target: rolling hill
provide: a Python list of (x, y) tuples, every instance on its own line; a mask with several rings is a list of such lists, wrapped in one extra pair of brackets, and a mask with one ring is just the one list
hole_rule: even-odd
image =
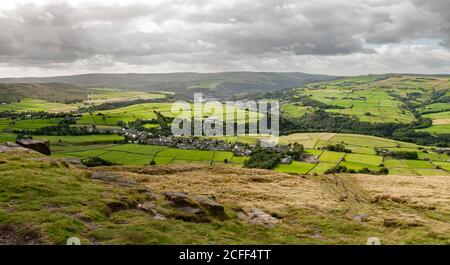
[(202, 91), (217, 96), (223, 96), (236, 94), (274, 91), (301, 86), (307, 83), (334, 79), (334, 77), (323, 75), (317, 75), (295, 72), (291, 73), (259, 72), (221, 72), (219, 73), (173, 73), (151, 74), (90, 74), (67, 76), (43, 77), (13, 78), (6, 78), (0, 79), (0, 83), (10, 84), (13, 83), (61, 83), (93, 87), (110, 87), (132, 89), (142, 89), (156, 91), (168, 91), (191, 95), (195, 91)]

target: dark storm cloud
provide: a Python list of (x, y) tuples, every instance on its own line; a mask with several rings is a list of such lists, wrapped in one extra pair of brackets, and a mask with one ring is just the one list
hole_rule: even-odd
[(391, 1), (387, 0), (375, 1), (369, 0), (361, 1), (325, 0), (305, 1), (283, 0), (279, 1), (267, 0), (213, 1), (199, 0), (195, 1), (151, 1), (147, 4), (131, 3), (125, 5), (91, 4), (78, 5), (65, 3), (55, 4), (23, 4), (11, 9), (0, 10), (0, 63), (15, 66), (55, 67), (53, 65), (89, 60), (95, 65), (119, 63), (138, 65), (156, 64), (165, 61), (169, 63), (199, 63), (207, 67), (209, 60), (216, 65), (232, 66), (254, 61), (263, 58), (269, 63), (278, 59), (299, 56), (316, 56), (321, 59), (330, 56), (350, 56), (354, 54), (372, 54), (376, 52), (371, 44), (379, 45), (419, 39), (438, 39), (444, 47), (449, 47), (449, 6), (446, 0), (426, 1), (410, 0)]

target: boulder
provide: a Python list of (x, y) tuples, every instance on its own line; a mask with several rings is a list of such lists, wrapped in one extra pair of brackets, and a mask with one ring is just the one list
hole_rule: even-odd
[(66, 158), (63, 160), (69, 164), (78, 165), (82, 165), (82, 163), (81, 159), (77, 158)]
[(266, 213), (262, 210), (258, 208), (252, 208), (247, 216), (247, 222), (251, 224), (258, 224), (267, 226), (271, 226), (280, 222), (280, 220)]
[(164, 194), (165, 200), (169, 201), (174, 207), (197, 207), (198, 205), (191, 199), (189, 197), (186, 193), (176, 192), (165, 192)]
[(197, 195), (193, 196), (193, 199), (204, 208), (209, 211), (212, 215), (225, 215), (224, 207), (220, 204), (210, 198), (207, 197), (202, 195)]
[(38, 152), (45, 155), (50, 155), (51, 153), (49, 146), (49, 141), (45, 140), (21, 139), (23, 140), (17, 140), (16, 143), (21, 146)]
[(223, 206), (212, 199), (206, 196), (202, 195), (188, 195), (187, 193), (175, 192), (166, 192), (164, 194), (165, 200), (169, 201), (170, 205), (183, 214), (182, 219), (190, 221), (208, 221), (207, 215), (219, 217), (225, 217), (226, 215)]

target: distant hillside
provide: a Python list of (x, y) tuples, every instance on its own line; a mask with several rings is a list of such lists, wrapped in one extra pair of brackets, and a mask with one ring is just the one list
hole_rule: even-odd
[(85, 88), (78, 86), (69, 84), (55, 83), (43, 83), (39, 84), (17, 83), (11, 83), (9, 84), (0, 84), (0, 103), (5, 102), (15, 102), (20, 99), (27, 98), (31, 98), (44, 100), (52, 102), (70, 102), (84, 100), (87, 98), (87, 91)]
[(220, 73), (178, 73), (156, 74), (89, 74), (69, 76), (46, 77), (40, 78), (8, 78), (0, 79), (0, 83), (63, 83), (86, 86), (101, 86), (134, 89), (141, 89), (157, 91), (169, 91), (187, 94), (192, 94), (193, 91), (207, 91), (211, 94), (216, 95), (224, 95), (273, 91), (300, 86), (307, 83), (334, 79), (334, 77), (322, 75), (316, 75), (301, 73), (248, 72), (222, 72)]

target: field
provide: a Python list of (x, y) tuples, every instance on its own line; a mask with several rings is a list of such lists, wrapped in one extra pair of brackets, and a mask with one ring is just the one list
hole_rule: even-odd
[[(77, 124), (84, 125), (110, 125), (108, 126), (116, 125), (118, 121), (129, 122), (139, 119), (148, 120), (157, 118), (155, 111), (159, 112), (165, 116), (170, 117), (174, 117), (182, 114), (176, 110), (172, 112), (172, 103), (145, 103), (143, 104), (137, 104), (111, 110), (107, 110), (96, 112), (91, 114), (87, 113), (77, 121)], [(238, 123), (242, 123), (246, 121), (254, 122), (257, 121), (258, 114), (256, 112), (252, 112), (236, 109), (224, 109), (222, 114), (224, 120), (227, 115), (236, 115)], [(215, 115), (214, 111), (208, 111), (205, 105), (203, 116), (204, 118)], [(191, 103), (191, 108), (194, 108)], [(194, 114), (192, 111), (192, 117)]]
[[(439, 134), (449, 133), (450, 131), (450, 111), (446, 111), (444, 112), (440, 112), (429, 114), (424, 115), (422, 116), (428, 118), (432, 119), (432, 126), (424, 129), (420, 129), (420, 131), (422, 131)], [(447, 106), (450, 105), (450, 104), (446, 104)]]
[(154, 99), (165, 98), (167, 95), (160, 93), (147, 93), (143, 91), (120, 90), (110, 89), (104, 89), (96, 88), (92, 89), (92, 93), (89, 93), (88, 99), (83, 102), (89, 104), (100, 104), (104, 103), (115, 102), (128, 101), (138, 99)]
[[(298, 97), (306, 97), (332, 106), (325, 111), (357, 117), (360, 121), (377, 122), (409, 123), (415, 120), (414, 116), (411, 112), (400, 99), (418, 104), (418, 112), (422, 114), (426, 114), (431, 112), (446, 111), (450, 110), (449, 104), (440, 102), (435, 103), (431, 101), (433, 91), (448, 92), (450, 86), (447, 77), (402, 76), (392, 75), (382, 75), (378, 76), (363, 76), (340, 79), (333, 81), (308, 84), (293, 90), (295, 96), (282, 103), (282, 109), (284, 114), (290, 117), (299, 117), (313, 110), (313, 107), (307, 107), (295, 102)], [(428, 131), (438, 133), (444, 133), (447, 128), (444, 129), (434, 126)]]
[(0, 111), (14, 110), (15, 111), (36, 111), (57, 112), (65, 112), (74, 111), (78, 109), (79, 104), (72, 104), (54, 103), (42, 100), (34, 99), (23, 99), (19, 102), (8, 104), (0, 104)]
[(86, 147), (85, 151), (79, 147), (67, 146), (59, 149), (52, 154), (57, 157), (77, 157), (79, 158), (98, 157), (105, 159), (117, 164), (128, 165), (149, 165), (152, 160), (155, 161), (156, 165), (164, 165), (174, 163), (198, 162), (211, 164), (214, 162), (237, 164), (242, 164), (246, 157), (234, 157), (231, 152), (215, 151), (208, 151), (190, 150), (170, 148), (162, 146), (143, 145), (133, 144), (124, 144), (122, 145), (113, 145), (99, 146), (97, 145), (92, 148)]
[(280, 164), (275, 167), (275, 170), (281, 172), (290, 173), (305, 174), (307, 173), (316, 166), (314, 163), (300, 162), (295, 161), (288, 165), (282, 164)]
[(312, 112), (314, 110), (310, 107), (300, 106), (295, 103), (291, 104), (288, 104), (282, 105), (281, 110), (282, 114), (286, 115), (290, 117), (294, 117), (297, 118), (303, 116), (304, 114)]

